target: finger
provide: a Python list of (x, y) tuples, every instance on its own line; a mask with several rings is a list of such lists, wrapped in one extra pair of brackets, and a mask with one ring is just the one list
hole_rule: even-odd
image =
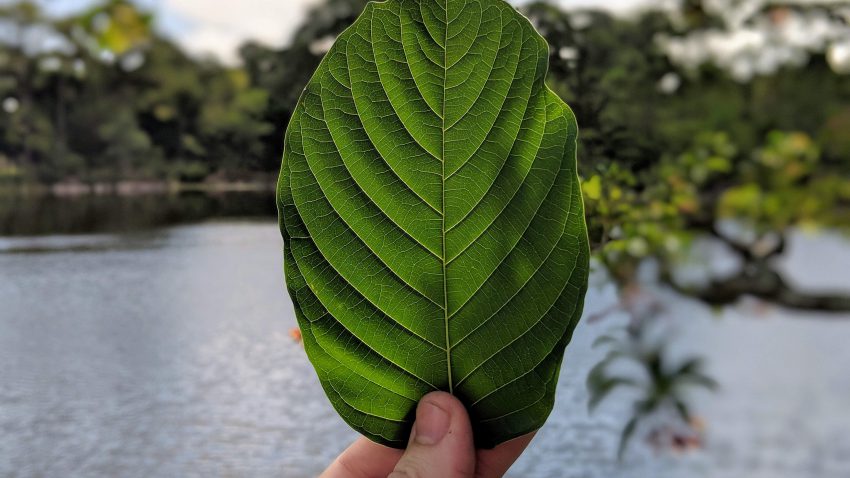
[(434, 392), (424, 397), (417, 408), (416, 417), (408, 447), (389, 478), (472, 478), (475, 470), (475, 452), (472, 431), (468, 415), (461, 402), (451, 395), (443, 392)]
[(362, 436), (340, 455), (319, 478), (384, 478), (391, 473), (402, 455), (402, 451), (389, 448), (372, 442)]
[(476, 478), (501, 478), (515, 462), (527, 447), (535, 436), (536, 432), (534, 432), (502, 444), (491, 450), (479, 450), (477, 456)]

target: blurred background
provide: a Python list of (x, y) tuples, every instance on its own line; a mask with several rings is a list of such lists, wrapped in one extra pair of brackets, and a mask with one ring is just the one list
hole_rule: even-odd
[[(154, 0), (124, 1), (48, 0), (34, 2), (0, 0), (0, 477), (315, 477), (355, 436), (330, 407), (304, 354), (283, 280), (281, 247), (273, 194), (285, 126), (307, 80), (335, 38), (364, 8), (362, 0)], [(587, 311), (566, 356), (553, 415), (510, 477), (689, 477), (842, 478), (850, 476), (850, 237), (850, 2), (821, 0), (676, 0), (666, 2), (566, 0), (559, 2), (515, 2), (551, 44), (549, 85), (573, 107), (582, 130), (579, 158), (594, 257)]]

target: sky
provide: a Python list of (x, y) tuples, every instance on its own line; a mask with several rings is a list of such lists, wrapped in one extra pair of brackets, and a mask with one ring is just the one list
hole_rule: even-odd
[[(155, 13), (159, 27), (163, 32), (177, 41), (192, 53), (204, 55), (211, 54), (226, 62), (235, 62), (236, 50), (241, 43), (250, 39), (273, 46), (284, 45), (302, 20), (306, 9), (322, 0), (136, 0), (136, 3)], [(652, 0), (557, 0), (565, 7), (589, 6), (624, 11)], [(38, 0), (39, 4), (52, 14), (59, 16), (74, 12), (93, 3), (97, 0)], [(14, 0), (0, 0), (0, 4), (9, 3)], [(524, 0), (509, 0), (519, 5)]]

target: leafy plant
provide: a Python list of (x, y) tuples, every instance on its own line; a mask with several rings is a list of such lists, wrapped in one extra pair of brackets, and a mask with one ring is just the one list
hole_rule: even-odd
[[(608, 354), (590, 372), (587, 379), (587, 386), (590, 393), (589, 408), (592, 412), (601, 402), (615, 391), (624, 388), (637, 392), (631, 417), (622, 430), (618, 448), (618, 456), (622, 459), (628, 444), (642, 423), (656, 417), (673, 414), (685, 428), (694, 426), (695, 418), (691, 413), (686, 394), (692, 387), (701, 387), (714, 390), (718, 384), (705, 373), (703, 360), (699, 358), (689, 358), (673, 364), (666, 352), (666, 341), (649, 338), (647, 320), (632, 322), (623, 335), (604, 335), (594, 343), (594, 347), (608, 347)], [(634, 374), (622, 369), (611, 370), (618, 365), (629, 365)], [(659, 426), (651, 434), (657, 437), (663, 432)]]
[(502, 0), (390, 0), (369, 4), (356, 23), (336, 40), (302, 95), (287, 132), (278, 194), (287, 281), (307, 352), (334, 407), (352, 427), (379, 443), (402, 448), (406, 443), (417, 401), (431, 390), (446, 390), (462, 400), (470, 412), (478, 446), (489, 447), (540, 428), (551, 411), (561, 359), (582, 311), (587, 282), (589, 249), (576, 162), (577, 125), (571, 110), (545, 86), (548, 47), (528, 21)]

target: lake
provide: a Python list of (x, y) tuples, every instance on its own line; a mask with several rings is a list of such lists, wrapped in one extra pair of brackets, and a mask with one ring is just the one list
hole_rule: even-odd
[[(315, 477), (355, 436), (329, 405), (299, 343), (289, 336), (296, 324), (283, 283), (281, 244), (269, 195), (188, 196), (170, 197), (17, 200), (0, 207), (0, 477)], [(617, 395), (591, 415), (587, 411), (584, 377), (603, 352), (590, 347), (596, 337), (623, 322), (622, 316), (580, 325), (565, 358), (554, 414), (509, 477), (845, 478), (850, 475), (850, 316), (823, 316), (784, 311), (747, 303), (719, 314), (660, 290), (675, 337), (675, 349), (706, 355), (710, 371), (723, 387), (716, 394), (696, 393), (696, 411), (707, 422), (706, 450), (685, 454), (658, 452), (636, 441), (622, 464), (614, 459), (618, 433), (629, 414), (627, 396)], [(804, 284), (849, 287), (850, 245), (835, 235), (796, 235), (791, 242), (791, 255), (784, 265)], [(596, 274), (588, 299), (588, 314), (607, 308), (615, 299), (614, 289)]]

